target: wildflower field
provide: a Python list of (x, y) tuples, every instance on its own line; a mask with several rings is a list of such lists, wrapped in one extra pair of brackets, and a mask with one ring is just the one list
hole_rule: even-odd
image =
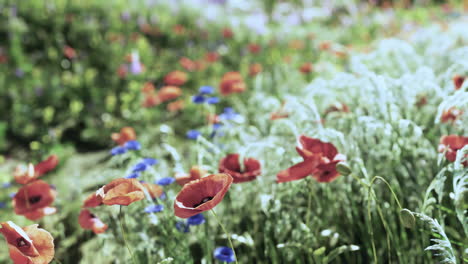
[(28, 264), (67, 263), (113, 264), (174, 263), (318, 263), (468, 263), (468, 79), (468, 1), (394, 0), (346, 0), (324, 1), (302, 0), (192, 0), (188, 1), (122, 0), (24, 0), (18, 1), (0, 0), (0, 263)]

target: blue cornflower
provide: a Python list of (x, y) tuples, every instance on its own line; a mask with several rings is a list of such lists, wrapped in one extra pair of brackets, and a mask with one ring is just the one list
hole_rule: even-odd
[(201, 86), (199, 89), (199, 94), (210, 94), (214, 93), (214, 88), (210, 86)]
[(140, 172), (134, 172), (126, 176), (124, 177), (128, 179), (134, 178), (138, 178), (140, 176)]
[(6, 207), (6, 203), (2, 202), (0, 202), (0, 209), (5, 208)]
[(205, 97), (202, 95), (194, 95), (192, 98), (192, 102), (196, 104), (201, 104), (205, 102)]
[(132, 141), (127, 141), (124, 146), (127, 150), (139, 150), (141, 149), (141, 145), (138, 141), (134, 140), (130, 140)]
[(165, 192), (163, 192), (159, 198), (161, 200), (166, 200), (167, 196)]
[(2, 188), (9, 188), (13, 185), (9, 182), (6, 182), (2, 184)]
[(205, 218), (203, 214), (200, 213), (200, 214), (195, 215), (188, 218), (187, 221), (188, 225), (200, 225), (204, 223), (205, 222)]
[(147, 213), (155, 213), (163, 211), (164, 207), (163, 205), (152, 205), (148, 206), (143, 210)]
[(220, 102), (220, 99), (217, 97), (211, 97), (209, 98), (205, 101), (209, 104), (216, 104)]
[(10, 198), (14, 198), (16, 194), (17, 193), (13, 192), (9, 194), (9, 196)]
[(234, 252), (231, 248), (223, 246), (224, 247), (217, 247), (214, 251), (214, 257), (219, 260), (222, 261), (229, 263), (235, 261)]
[(190, 230), (190, 226), (186, 223), (181, 221), (177, 221), (175, 225), (177, 230), (181, 231), (179, 232), (188, 233)]
[(172, 184), (175, 180), (175, 178), (171, 177), (166, 177), (162, 178), (156, 181), (155, 183), (159, 185), (164, 186)]
[(148, 166), (146, 163), (142, 162), (140, 162), (133, 166), (132, 171), (133, 172), (142, 172), (146, 170)]
[(127, 149), (123, 147), (119, 146), (112, 148), (110, 152), (110, 154), (114, 156), (117, 155), (123, 154), (127, 152)]
[(186, 133), (186, 137), (189, 139), (197, 139), (201, 134), (202, 133), (197, 130), (190, 130)]
[(235, 112), (233, 108), (229, 107), (227, 107), (223, 110), (225, 111), (219, 115), (219, 118), (222, 120), (231, 120), (236, 118), (239, 114)]
[(145, 158), (143, 159), (143, 163), (144, 163), (149, 166), (156, 165), (158, 162), (158, 160), (153, 158)]
[(213, 124), (213, 130), (215, 131), (221, 128), (222, 126), (222, 124), (220, 123), (217, 123)]

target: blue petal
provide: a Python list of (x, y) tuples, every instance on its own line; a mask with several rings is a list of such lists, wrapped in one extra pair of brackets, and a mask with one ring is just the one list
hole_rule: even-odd
[(175, 183), (175, 178), (171, 177), (164, 177), (166, 178), (162, 178), (156, 181), (155, 183), (162, 186), (169, 185), (173, 183), (174, 181)]
[(123, 154), (127, 152), (127, 149), (123, 147), (119, 146), (112, 148), (110, 152), (110, 154), (114, 156), (114, 155), (118, 155)]
[(146, 170), (148, 166), (146, 163), (140, 162), (141, 163), (137, 163), (132, 169), (132, 172), (142, 172)]
[(189, 130), (186, 134), (187, 138), (190, 139), (197, 139), (201, 134), (202, 133), (197, 130)]
[(132, 141), (127, 141), (124, 146), (127, 150), (139, 150), (141, 149), (141, 145), (138, 141), (134, 140), (130, 140)]
[(205, 218), (203, 214), (200, 213), (200, 214), (195, 215), (190, 217), (187, 219), (187, 223), (190, 225), (200, 225), (204, 223), (205, 222)]
[(152, 205), (148, 206), (143, 210), (147, 213), (155, 213), (163, 211), (164, 207), (163, 205)]
[(138, 178), (140, 176), (140, 172), (135, 172), (130, 174), (126, 176), (124, 177), (128, 179), (134, 178)]
[(228, 247), (224, 247), (217, 247), (214, 251), (214, 257), (219, 260), (222, 261), (229, 263), (235, 261), (234, 253), (232, 249)]
[(158, 162), (158, 160), (153, 158), (145, 158), (143, 159), (143, 163), (144, 163), (149, 166), (156, 165)]
[(177, 230), (181, 231), (179, 232), (188, 233), (190, 230), (190, 226), (184, 222), (180, 221), (177, 221), (175, 225)]
[(220, 102), (220, 99), (217, 97), (211, 97), (209, 98), (205, 101), (209, 104), (216, 104)]
[(201, 104), (205, 102), (205, 97), (202, 95), (196, 95), (192, 97), (192, 102), (196, 104)]
[(214, 93), (214, 88), (210, 86), (201, 86), (199, 89), (199, 93), (202, 94), (210, 94)]

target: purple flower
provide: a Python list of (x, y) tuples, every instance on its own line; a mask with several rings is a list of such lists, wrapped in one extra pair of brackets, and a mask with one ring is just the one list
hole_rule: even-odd
[(219, 118), (222, 120), (232, 120), (236, 118), (239, 114), (235, 112), (233, 108), (229, 107), (225, 107), (227, 108), (224, 108), (224, 112), (219, 115)]
[(130, 13), (126, 11), (121, 14), (121, 19), (125, 22), (129, 21), (131, 17)]
[(196, 95), (192, 97), (192, 102), (196, 104), (201, 104), (205, 102), (205, 97), (202, 95)]
[(205, 223), (205, 219), (204, 215), (200, 213), (200, 214), (195, 215), (188, 218), (187, 220), (187, 224), (190, 225), (200, 225), (204, 223)]
[(152, 205), (148, 206), (143, 210), (147, 213), (155, 213), (163, 211), (164, 207), (163, 205)]
[(217, 97), (211, 97), (209, 98), (205, 101), (209, 104), (216, 104), (220, 102), (220, 99)]
[(145, 158), (143, 159), (143, 163), (144, 163), (149, 166), (156, 165), (158, 162), (158, 160), (153, 158)]
[(210, 86), (201, 86), (199, 89), (199, 94), (203, 95), (206, 94), (210, 94), (214, 93), (214, 88)]
[(202, 133), (197, 130), (190, 130), (186, 133), (186, 137), (189, 139), (193, 139), (194, 140), (198, 138), (201, 134)]
[(119, 146), (112, 148), (110, 152), (110, 154), (114, 156), (117, 155), (123, 154), (127, 152), (127, 148)]
[(181, 221), (177, 221), (175, 225), (177, 230), (181, 231), (179, 232), (188, 233), (190, 230), (190, 226), (186, 223)]
[(214, 257), (219, 260), (222, 261), (229, 263), (235, 261), (234, 252), (231, 248), (223, 246), (224, 247), (217, 247), (214, 251)]
[(128, 179), (134, 178), (138, 178), (140, 176), (140, 172), (134, 172), (126, 176), (124, 177)]
[(9, 182), (6, 182), (2, 184), (2, 188), (9, 188), (13, 185)]
[(10, 198), (14, 198), (16, 194), (17, 193), (13, 192), (9, 194), (9, 196)]
[(139, 162), (141, 163), (137, 163), (132, 169), (132, 172), (142, 172), (146, 170), (148, 166), (148, 165), (142, 162)]
[(141, 73), (142, 71), (141, 62), (140, 64), (139, 56), (137, 52), (133, 52), (131, 55), (132, 61), (131, 59), (130, 71), (131, 73), (136, 75)]
[(18, 68), (15, 70), (15, 73), (16, 77), (21, 78), (24, 76), (24, 71), (22, 69)]
[(162, 178), (156, 181), (155, 183), (159, 185), (164, 186), (172, 184), (174, 181), (175, 183), (175, 178), (171, 177), (165, 177), (163, 178)]
[(141, 145), (138, 141), (134, 140), (129, 140), (131, 141), (127, 141), (124, 145), (125, 149), (130, 150), (139, 150), (141, 149)]

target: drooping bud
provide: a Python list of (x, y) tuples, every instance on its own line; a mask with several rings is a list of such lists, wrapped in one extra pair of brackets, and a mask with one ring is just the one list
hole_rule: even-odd
[(405, 208), (400, 211), (400, 218), (402, 223), (405, 227), (410, 229), (414, 228), (415, 224), (415, 220), (416, 220), (412, 212), (409, 210)]
[(337, 172), (344, 176), (346, 176), (352, 173), (352, 171), (348, 164), (345, 162), (339, 162), (338, 164), (337, 162), (336, 168)]

